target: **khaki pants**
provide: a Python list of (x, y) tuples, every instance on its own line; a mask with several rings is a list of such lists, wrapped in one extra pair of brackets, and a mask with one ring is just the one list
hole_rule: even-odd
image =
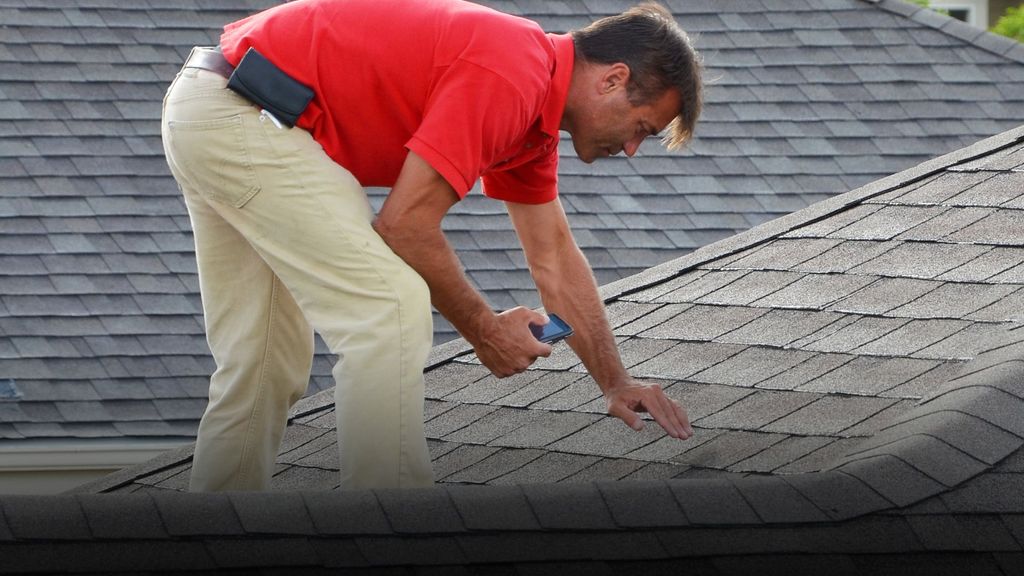
[(350, 173), (330, 159), (306, 130), (279, 128), (247, 101), (226, 88), (226, 79), (212, 72), (187, 68), (180, 72), (165, 97), (162, 132), (167, 161), (184, 195), (192, 223), (208, 341), (217, 367), (211, 378), (209, 404), (199, 427), (190, 490), (267, 490), (290, 407), (305, 393), (312, 361), (314, 328), (341, 360), (333, 367), (342, 488), (425, 486), (433, 482), (423, 423), (423, 369), (433, 338), (428, 288), (420, 276), (390, 250), (371, 227), (372, 211), (363, 189)]

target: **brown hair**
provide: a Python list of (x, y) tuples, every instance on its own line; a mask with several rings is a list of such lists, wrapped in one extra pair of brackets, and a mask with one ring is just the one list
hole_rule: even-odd
[(633, 105), (642, 105), (654, 101), (668, 89), (677, 89), (681, 97), (681, 112), (671, 123), (663, 142), (669, 149), (679, 149), (691, 139), (702, 108), (702, 63), (688, 36), (664, 7), (654, 2), (645, 2), (618, 15), (602, 18), (582, 29), (572, 31), (577, 57), (585, 61), (604, 64), (624, 63), (630, 68), (630, 80), (627, 88), (629, 100)]

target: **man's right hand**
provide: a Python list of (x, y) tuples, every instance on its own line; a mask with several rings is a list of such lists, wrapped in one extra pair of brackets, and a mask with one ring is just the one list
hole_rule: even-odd
[(480, 361), (497, 377), (502, 378), (523, 372), (539, 358), (549, 356), (552, 349), (551, 345), (538, 341), (530, 329), (530, 324), (546, 325), (548, 319), (544, 314), (522, 307), (517, 307), (498, 314), (492, 314), (478, 325), (476, 334), (467, 336), (474, 348)]

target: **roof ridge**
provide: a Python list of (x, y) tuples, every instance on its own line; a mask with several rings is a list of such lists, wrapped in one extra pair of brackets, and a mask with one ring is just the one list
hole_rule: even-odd
[(980, 49), (1002, 56), (1019, 63), (1024, 63), (1024, 44), (1012, 39), (990, 32), (986, 29), (979, 28), (933, 10), (902, 0), (860, 0), (864, 2), (877, 6), (881, 9), (888, 11), (962, 40)]

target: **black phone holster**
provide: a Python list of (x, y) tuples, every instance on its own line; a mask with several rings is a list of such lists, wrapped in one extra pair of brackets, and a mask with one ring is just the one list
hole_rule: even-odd
[(292, 127), (314, 96), (313, 90), (292, 78), (254, 49), (250, 47), (229, 78), (227, 87), (238, 93), (269, 112), (285, 125)]

